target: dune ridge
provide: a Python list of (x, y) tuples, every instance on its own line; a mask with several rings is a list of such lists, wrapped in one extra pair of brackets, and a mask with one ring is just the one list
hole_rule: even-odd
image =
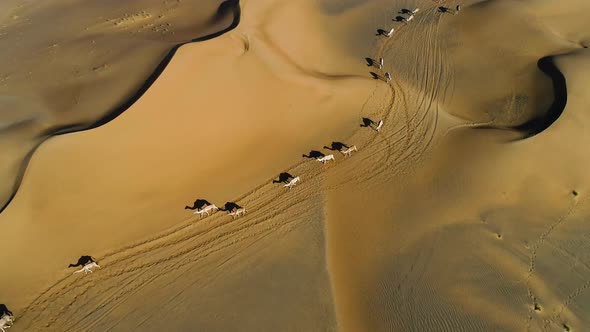
[[(26, 119), (11, 124), (2, 131), (4, 135), (0, 137), (5, 145), (17, 144), (22, 145), (22, 136), (12, 137), (11, 131), (24, 127), (22, 132), (33, 131), (23, 140), (28, 141), (26, 147), (20, 147), (20, 151), (13, 156), (7, 152), (5, 158), (10, 160), (10, 164), (16, 164), (8, 174), (1, 176), (5, 178), (5, 183), (13, 183), (0, 191), (6, 192), (4, 202), (0, 208), (0, 213), (4, 211), (16, 194), (26, 168), (31, 157), (37, 148), (46, 140), (54, 136), (85, 130), (93, 129), (111, 121), (127, 109), (141, 97), (154, 82), (167, 65), (178, 48), (184, 44), (203, 41), (217, 37), (233, 29), (239, 22), (239, 4), (235, 1), (228, 0), (220, 4), (214, 16), (209, 19), (211, 26), (215, 26), (218, 21), (224, 21), (224, 16), (231, 10), (232, 18), (229, 26), (206, 35), (180, 42), (170, 46), (155, 65), (150, 73), (146, 73), (147, 78), (135, 86), (131, 87), (132, 91), (114, 101), (117, 105), (109, 105), (107, 110), (97, 110), (96, 115), (81, 119), (76, 119), (73, 115), (71, 120), (66, 119), (64, 124), (53, 125), (44, 123), (40, 128), (29, 129), (28, 126), (39, 127), (36, 119)], [(93, 68), (93, 71), (103, 69), (107, 64)], [(77, 103), (74, 97), (69, 102)], [(47, 116), (42, 122), (49, 122)], [(7, 8), (11, 8), (11, 4), (6, 4)], [(22, 4), (16, 8), (23, 8)], [(143, 16), (151, 17), (147, 13)], [(164, 17), (163, 13), (158, 17)], [(60, 46), (55, 44), (56, 48)]]

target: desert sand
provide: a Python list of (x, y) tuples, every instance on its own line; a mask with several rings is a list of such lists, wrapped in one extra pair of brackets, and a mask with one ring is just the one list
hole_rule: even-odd
[[(581, 0), (465, 1), (318, 1), (244, 0), (239, 3), (140, 0), (132, 3), (61, 1), (42, 3), (9, 0), (0, 5), (0, 43), (11, 49), (1, 57), (0, 89), (2, 108), (3, 196), (7, 204), (0, 216), (4, 237), (0, 244), (0, 300), (17, 318), (10, 331), (582, 331), (590, 328), (589, 180), (587, 175), (590, 115), (584, 110), (588, 100), (590, 2)], [(220, 206), (234, 201), (248, 211), (236, 220), (221, 211), (202, 218), (183, 208), (199, 197)], [(66, 267), (83, 255), (95, 256), (102, 268), (86, 276)], [(302, 178), (291, 190), (274, 182), (283, 171)], [(359, 148), (348, 157), (323, 147), (335, 141)], [(315, 149), (336, 158), (325, 164), (301, 156)], [(410, 23), (397, 21), (401, 10), (421, 8)], [(380, 131), (362, 126), (363, 118), (385, 121)], [(366, 63), (383, 57), (382, 70)], [(390, 39), (376, 32), (396, 27)], [(390, 72), (392, 81), (381, 79)]]

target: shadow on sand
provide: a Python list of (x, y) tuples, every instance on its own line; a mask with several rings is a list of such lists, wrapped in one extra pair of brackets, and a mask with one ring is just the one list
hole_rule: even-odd
[(221, 211), (232, 212), (232, 211), (243, 208), (241, 206), (234, 202), (226, 202), (224, 206), (221, 208), (218, 209)]
[(370, 127), (376, 124), (375, 123), (375, 122), (369, 118), (363, 117), (362, 120), (362, 125), (361, 123), (360, 127)]
[(204, 199), (196, 199), (194, 202), (192, 207), (190, 206), (185, 206), (185, 209), (195, 210), (197, 209), (201, 209), (206, 206), (211, 205), (211, 203)]
[(4, 316), (5, 315), (13, 316), (13, 313), (9, 310), (5, 304), (0, 304), (0, 317)]
[(96, 261), (92, 256), (84, 255), (86, 256), (81, 256), (78, 260), (76, 264), (69, 264), (68, 268), (80, 266), (84, 266), (89, 263), (93, 262), (97, 262)]
[(554, 62), (553, 57), (549, 56), (540, 59), (537, 64), (538, 68), (552, 80), (553, 86), (553, 91), (554, 99), (547, 112), (542, 116), (531, 120), (521, 125), (516, 127), (516, 129), (525, 133), (525, 138), (534, 136), (549, 128), (562, 114), (567, 104), (567, 87), (565, 77), (557, 67)]
[(376, 34), (376, 36), (387, 35), (388, 31), (387, 31), (383, 29), (377, 29), (375, 36)]
[(346, 148), (347, 150), (349, 147), (349, 146), (341, 142), (332, 142), (330, 147), (326, 146), (322, 147), (324, 148), (333, 151), (340, 151)]
[(314, 159), (321, 158), (325, 156), (326, 155), (321, 152), (316, 150), (312, 150), (308, 155), (303, 154), (302, 156), (309, 159)]
[(557, 67), (554, 62), (552, 56), (548, 56), (540, 59), (537, 64), (539, 69), (551, 79), (553, 84), (553, 101), (548, 110), (544, 114), (515, 127), (502, 127), (491, 125), (480, 126), (478, 129), (491, 129), (512, 130), (516, 130), (522, 133), (524, 136), (515, 140), (530, 138), (542, 132), (551, 126), (562, 114), (567, 104), (567, 100), (568, 96), (567, 91), (567, 86), (565, 77)]
[(295, 178), (290, 173), (284, 172), (279, 174), (278, 180), (274, 180), (271, 182), (276, 183), (287, 183), (291, 180), (289, 179)]

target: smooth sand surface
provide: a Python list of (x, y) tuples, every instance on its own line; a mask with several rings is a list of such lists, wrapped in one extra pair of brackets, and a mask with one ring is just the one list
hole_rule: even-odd
[[(138, 101), (116, 119), (95, 129), (48, 138), (33, 154), (17, 194), (0, 217), (5, 235), (0, 244), (0, 299), (18, 318), (11, 331), (524, 331), (583, 331), (590, 327), (590, 250), (588, 230), (590, 182), (587, 173), (590, 116), (587, 111), (590, 54), (585, 47), (590, 41), (590, 3), (581, 0), (467, 1), (458, 15), (439, 11), (438, 6), (455, 7), (456, 1), (310, 1), (250, 0), (241, 2), (241, 23), (233, 30), (211, 40), (182, 46), (156, 81)], [(222, 212), (201, 219), (183, 208), (201, 197), (220, 206), (231, 200), (248, 209), (247, 215), (234, 220)], [(96, 257), (103, 268), (90, 275), (73, 275), (67, 265), (86, 253)], [(359, 147), (350, 157), (321, 148), (334, 140)], [(272, 182), (283, 171), (302, 178), (291, 191)], [(336, 160), (325, 165), (300, 156), (312, 150), (335, 154)], [(538, 68), (538, 60), (548, 57), (567, 84), (560, 86), (560, 75), (550, 77)], [(120, 98), (121, 88), (97, 89), (86, 92), (99, 100)], [(402, 8), (421, 8), (411, 23), (392, 22)], [(380, 133), (360, 125), (363, 117), (385, 121)], [(383, 71), (366, 65), (364, 57), (386, 59)], [(143, 68), (148, 74), (153, 67), (136, 62), (136, 87)], [(391, 38), (375, 35), (376, 29), (398, 29)], [(393, 81), (374, 80), (368, 71), (381, 75), (390, 71)], [(89, 61), (83, 51), (70, 56), (71, 63)], [(45, 5), (37, 13), (59, 11), (59, 6)], [(567, 89), (565, 110), (558, 92)]]
[(3, 152), (0, 158), (0, 208), (4, 206), (18, 187), (29, 153), (50, 135), (71, 128), (83, 128), (112, 113), (133, 96), (174, 45), (216, 32), (230, 25), (232, 20), (231, 13), (216, 14), (222, 0), (197, 1), (193, 0), (144, 0), (131, 2), (121, 5), (119, 1), (90, 0), (85, 2), (60, 0), (40, 2), (6, 0), (0, 4), (0, 47), (4, 50), (0, 56), (0, 147)]

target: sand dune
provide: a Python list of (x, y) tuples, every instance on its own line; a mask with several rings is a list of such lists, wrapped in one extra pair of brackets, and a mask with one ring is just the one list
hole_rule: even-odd
[(18, 188), (20, 179), (32, 150), (51, 135), (95, 126), (106, 122), (129, 107), (146, 89), (169, 60), (165, 57), (175, 45), (214, 34), (230, 26), (233, 18), (231, 11), (225, 10), (218, 15), (221, 1), (170, 1), (142, 0), (123, 6), (114, 6), (115, 2), (93, 1), (80, 4), (58, 0), (51, 3), (31, 3), (3, 2), (5, 16), (0, 23), (0, 44), (5, 51), (0, 57), (0, 105), (5, 111), (0, 116), (0, 146), (4, 152), (0, 175), (3, 180), (0, 189), (0, 205), (4, 206)]
[[(181, 46), (149, 89), (117, 118), (97, 128), (48, 138), (32, 155), (17, 194), (0, 216), (6, 236), (0, 245), (0, 259), (6, 267), (0, 275), (0, 298), (18, 318), (11, 331), (189, 331), (582, 331), (590, 325), (588, 214), (586, 163), (587, 81), (590, 65), (587, 22), (590, 4), (572, 0), (566, 5), (548, 0), (463, 2), (459, 15), (439, 10), (439, 6), (454, 8), (456, 1), (308, 1), (241, 1), (240, 25), (217, 38)], [(29, 116), (47, 116), (42, 103), (26, 97), (26, 112), (14, 112), (10, 127), (20, 140), (9, 159), (29, 152), (28, 129), (17, 126)], [(247, 208), (246, 215), (234, 220), (222, 211), (201, 219), (184, 208), (198, 198), (204, 198), (220, 206), (229, 201)], [(135, 29), (154, 17), (151, 11), (124, 10), (128, 13), (106, 23), (117, 29)], [(65, 267), (83, 254), (93, 254), (103, 267), (90, 275), (74, 275)], [(335, 141), (359, 147), (349, 158), (321, 147)], [(272, 182), (283, 171), (302, 178), (291, 191)], [(335, 162), (324, 164), (300, 156), (312, 150), (335, 154)], [(125, 89), (101, 90), (92, 97), (113, 104)], [(421, 7), (413, 22), (393, 22), (401, 9)], [(361, 126), (363, 118), (385, 121), (380, 132)], [(134, 64), (137, 77), (148, 74), (156, 61)], [(38, 16), (65, 10), (59, 4), (37, 7)], [(365, 65), (365, 58), (384, 58), (384, 70)], [(391, 83), (372, 79), (369, 70), (382, 77), (385, 71), (392, 73)], [(392, 37), (376, 36), (376, 30), (397, 27)], [(106, 108), (95, 102), (91, 118), (98, 119)], [(539, 69), (539, 59), (550, 59), (547, 65)], [(81, 115), (72, 109), (68, 122)], [(203, 23), (204, 31), (218, 26)]]

